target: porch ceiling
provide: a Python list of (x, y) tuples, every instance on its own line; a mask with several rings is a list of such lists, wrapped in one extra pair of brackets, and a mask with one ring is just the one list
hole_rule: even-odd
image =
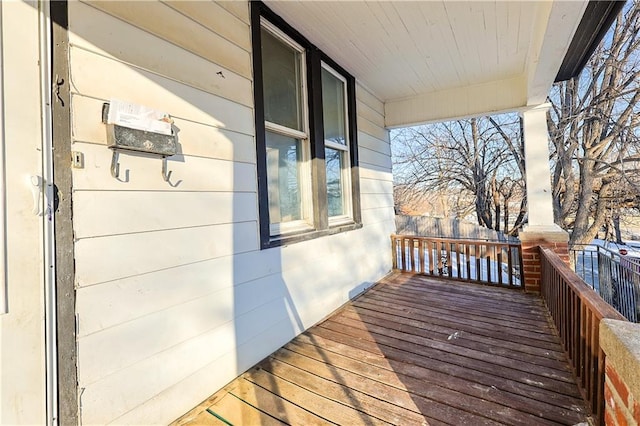
[(503, 1), (364, 2), (266, 1), (267, 5), (326, 53), (348, 70), (385, 102), (387, 127), (392, 127), (516, 109), (543, 103), (558, 71), (587, 5), (588, 1), (517, 2)]

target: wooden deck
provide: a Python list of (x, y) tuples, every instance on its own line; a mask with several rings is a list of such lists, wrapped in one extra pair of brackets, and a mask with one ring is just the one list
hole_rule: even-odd
[(559, 342), (548, 320), (548, 314), (540, 298), (512, 290), (459, 283), (404, 274), (396, 274), (387, 278), (329, 318), (298, 337), (178, 420), (176, 424), (281, 424), (306, 425), (316, 424), (475, 425), (508, 424), (531, 425), (572, 425), (586, 421), (586, 410)]

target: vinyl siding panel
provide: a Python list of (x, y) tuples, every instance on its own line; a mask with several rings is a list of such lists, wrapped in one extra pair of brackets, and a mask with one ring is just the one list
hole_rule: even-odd
[[(160, 42), (154, 34), (146, 30), (133, 26), (118, 18), (109, 16), (99, 10), (84, 4), (77, 4), (70, 12), (70, 20), (74, 20), (74, 31), (70, 33), (70, 45), (75, 48), (87, 50), (112, 59), (116, 58), (121, 61), (134, 66), (203, 90), (248, 106), (252, 106), (251, 79), (247, 71), (237, 72), (227, 66), (220, 60), (214, 61), (198, 56), (169, 41)], [(182, 7), (199, 8), (217, 7), (214, 3), (197, 3), (187, 2)], [(246, 27), (234, 25), (233, 18), (226, 25), (238, 29), (243, 34), (248, 32)], [(239, 46), (234, 49), (246, 55), (249, 50), (246, 46)], [(226, 46), (218, 46), (210, 40), (210, 49), (222, 49)], [(164, 8), (168, 13), (173, 11), (168, 8)], [(248, 40), (241, 42), (246, 45)], [(203, 17), (210, 16), (203, 13)], [(189, 66), (185, 67), (186, 62)]]
[[(85, 3), (70, 2), (72, 149), (84, 155), (84, 167), (73, 169), (73, 188), (78, 336), (78, 367), (83, 424), (154, 424), (170, 422), (313, 324), (374, 283), (390, 270), (389, 235), (394, 230), (390, 151), (381, 102), (363, 87), (357, 86), (360, 150), (360, 177), (363, 228), (278, 248), (259, 250), (257, 180), (250, 56), (249, 8), (247, 2)], [(178, 154), (167, 159), (170, 183), (162, 181), (160, 158), (145, 154), (119, 153), (120, 179), (110, 177), (111, 150), (106, 146), (106, 130), (100, 119), (102, 104), (113, 98), (137, 103), (170, 113), (177, 131)]]
[(90, 4), (108, 14), (119, 18), (128, 23), (206, 59), (248, 78), (251, 78), (251, 67), (250, 52), (242, 48), (220, 35), (217, 29), (213, 30), (201, 24), (200, 20), (202, 20), (205, 13), (200, 14), (195, 20), (180, 13), (168, 5), (160, 2), (127, 2), (97, 1)]

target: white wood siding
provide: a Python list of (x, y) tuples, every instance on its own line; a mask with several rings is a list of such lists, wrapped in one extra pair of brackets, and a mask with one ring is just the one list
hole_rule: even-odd
[[(384, 105), (363, 87), (357, 86), (358, 127), (363, 229), (268, 250), (259, 249), (250, 34), (247, 2), (87, 3), (69, 2), (73, 150), (84, 153), (84, 169), (73, 169), (73, 194), (77, 293), (79, 382), (83, 423), (166, 423), (178, 417), (226, 383), (382, 277), (390, 270), (389, 235), (394, 229), (389, 133), (384, 129)], [(105, 129), (100, 120), (101, 104), (114, 97), (170, 112), (178, 129), (179, 154), (168, 159), (172, 187), (161, 179), (161, 159), (123, 153), (119, 156), (121, 180), (110, 177), (111, 151), (107, 148)]]

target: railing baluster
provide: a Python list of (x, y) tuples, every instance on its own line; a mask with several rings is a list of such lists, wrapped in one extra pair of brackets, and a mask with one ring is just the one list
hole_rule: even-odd
[(476, 278), (478, 282), (482, 282), (481, 265), (482, 258), (483, 256), (482, 247), (480, 244), (476, 244), (476, 259), (475, 257), (476, 263)]
[(501, 287), (503, 284), (502, 267), (503, 251), (503, 247), (498, 247), (500, 248), (496, 248), (497, 256), (497, 269), (498, 282)]
[[(391, 235), (392, 264), (394, 269), (406, 272), (450, 278), (455, 280), (475, 282), (492, 285), (523, 288), (521, 253), (520, 245), (500, 242), (484, 242), (469, 240), (455, 240), (402, 235)], [(503, 264), (506, 256), (507, 278), (503, 277)]]
[(491, 251), (490, 246), (486, 245), (483, 247), (485, 248), (486, 260), (485, 258), (486, 263), (487, 277), (487, 282), (491, 283), (491, 269), (492, 271), (491, 264)]
[(514, 285), (513, 278), (513, 274), (514, 272), (512, 258), (513, 257), (512, 246), (508, 244), (507, 249), (507, 264), (508, 284), (510, 288)]
[(408, 238), (409, 244), (409, 251), (410, 249), (409, 255), (409, 259), (411, 263), (411, 271), (413, 272), (417, 272), (415, 268), (415, 243), (413, 238)]
[(582, 391), (588, 401), (597, 424), (604, 424), (603, 414), (604, 404), (603, 394), (604, 390), (604, 368), (605, 356), (599, 345), (599, 321), (604, 318), (625, 319), (589, 288), (555, 253), (548, 249), (541, 248), (541, 260), (542, 272), (541, 293), (549, 311)]
[(435, 259), (433, 245), (434, 245), (432, 241), (428, 240), (427, 243), (428, 247), (429, 267), (429, 273), (430, 275), (434, 275), (434, 263)]
[(452, 248), (453, 244), (449, 242), (445, 242), (447, 243), (444, 243), (446, 252), (447, 264), (447, 269), (448, 277), (451, 278), (453, 277), (452, 273), (453, 267), (453, 263)]
[(467, 243), (465, 246), (465, 258), (467, 274), (466, 280), (471, 280), (471, 268), (470, 253), (470, 249), (471, 243)]

